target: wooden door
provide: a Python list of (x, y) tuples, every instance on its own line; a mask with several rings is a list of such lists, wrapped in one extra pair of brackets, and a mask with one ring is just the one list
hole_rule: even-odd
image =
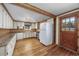
[(76, 21), (76, 17), (72, 16), (74, 17), (71, 17), (61, 18), (60, 23), (60, 46), (64, 47), (66, 49), (74, 51), (77, 51), (77, 28)]

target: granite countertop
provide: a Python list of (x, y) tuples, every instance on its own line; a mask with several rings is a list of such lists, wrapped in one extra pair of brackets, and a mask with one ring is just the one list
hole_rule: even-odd
[(15, 34), (16, 33), (8, 33), (8, 34), (2, 37), (0, 37), (0, 47), (5, 46), (9, 43), (11, 39)]
[(29, 29), (31, 30), (25, 29), (14, 29), (10, 30), (11, 33), (15, 33), (26, 32), (28, 31), (33, 32), (39, 32), (39, 30), (33, 30)]
[[(26, 31), (31, 31), (31, 32), (39, 32), (38, 30), (34, 31), (33, 30), (24, 30), (24, 29), (10, 29), (10, 30), (9, 29), (6, 29), (6, 30), (5, 29), (3, 30), (3, 29), (0, 29), (1, 30), (0, 33), (1, 35), (0, 35), (0, 47), (2, 47), (2, 46), (6, 46), (10, 41), (16, 33), (19, 33), (19, 32), (26, 32)], [(5, 33), (10, 32), (8, 34), (5, 34)], [(5, 35), (4, 35), (5, 34)]]

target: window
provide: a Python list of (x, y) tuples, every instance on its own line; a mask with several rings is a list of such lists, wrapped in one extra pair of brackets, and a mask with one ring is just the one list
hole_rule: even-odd
[(31, 23), (24, 23), (25, 30), (26, 29), (30, 29), (31, 25)]
[(62, 30), (64, 31), (66, 26), (65, 19), (63, 19), (62, 22)]
[(66, 18), (62, 20), (62, 31), (74, 31), (75, 29), (75, 17), (69, 17), (71, 18)]
[(70, 27), (70, 19), (68, 18), (65, 19), (66, 26), (65, 30), (66, 28), (66, 31), (69, 31)]

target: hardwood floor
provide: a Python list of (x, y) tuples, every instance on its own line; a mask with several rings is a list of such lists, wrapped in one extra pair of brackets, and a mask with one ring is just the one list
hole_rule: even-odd
[(76, 54), (71, 52), (59, 47), (55, 44), (53, 44), (49, 46), (45, 46), (39, 42), (39, 40), (35, 38), (29, 38), (31, 39), (26, 39), (17, 41), (16, 46), (14, 50), (14, 51), (13, 55), (16, 56), (76, 56)]

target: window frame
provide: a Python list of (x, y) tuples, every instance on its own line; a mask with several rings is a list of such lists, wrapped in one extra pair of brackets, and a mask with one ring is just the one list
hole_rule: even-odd
[[(75, 23), (76, 23), (75, 17), (68, 17), (68, 18), (64, 18), (62, 19), (62, 31), (75, 31), (75, 28), (73, 30), (71, 30), (72, 29), (72, 27), (75, 27)], [(71, 19), (74, 18), (74, 20), (73, 23), (72, 22)], [(63, 23), (65, 23), (65, 27), (63, 26)], [(64, 30), (63, 30), (63, 27), (64, 27)], [(63, 22), (63, 20), (65, 21)], [(72, 25), (74, 23), (74, 25)], [(69, 22), (67, 23), (67, 22)], [(68, 20), (68, 21), (67, 21)], [(68, 24), (69, 23), (69, 24)], [(70, 23), (71, 23), (71, 24)], [(69, 25), (70, 24), (70, 25)]]

